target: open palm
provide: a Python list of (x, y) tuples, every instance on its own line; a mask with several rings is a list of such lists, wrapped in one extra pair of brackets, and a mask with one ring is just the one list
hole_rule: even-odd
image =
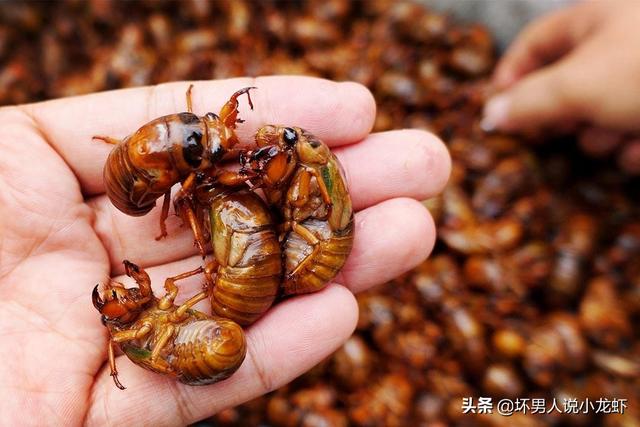
[[(204, 387), (189, 387), (136, 366), (123, 356), (117, 357), (120, 378), (128, 390), (120, 391), (112, 383), (106, 363), (108, 334), (89, 298), (94, 285), (114, 277), (130, 286), (132, 282), (122, 278), (122, 259), (129, 259), (148, 270), (157, 296), (162, 294), (163, 279), (201, 265), (189, 231), (173, 216), (168, 222), (169, 238), (156, 242), (159, 208), (142, 218), (128, 217), (113, 208), (104, 194), (102, 168), (111, 146), (91, 141), (92, 135), (107, 135), (122, 138), (155, 117), (185, 110), (186, 82), (103, 93), (0, 109), (0, 391), (0, 425), (105, 424), (167, 425), (188, 424), (281, 386), (313, 366), (340, 346), (354, 330), (358, 312), (353, 293), (384, 282), (421, 262), (432, 249), (435, 234), (432, 221), (423, 206), (415, 201), (439, 193), (448, 178), (450, 163), (445, 147), (432, 135), (419, 131), (396, 131), (369, 135), (375, 116), (375, 104), (369, 92), (360, 85), (302, 77), (269, 77), (194, 83), (194, 109), (197, 114), (218, 110), (231, 93), (241, 87), (256, 86), (253, 111), (241, 103), (239, 116), (246, 120), (237, 130), (242, 143), (250, 143), (252, 132), (267, 122), (305, 127), (332, 146), (345, 168), (356, 214), (354, 250), (336, 282), (319, 293), (292, 298), (277, 305), (247, 331), (248, 353), (242, 368), (227, 381)], [(182, 283), (178, 303), (193, 295), (200, 286), (197, 278)]]

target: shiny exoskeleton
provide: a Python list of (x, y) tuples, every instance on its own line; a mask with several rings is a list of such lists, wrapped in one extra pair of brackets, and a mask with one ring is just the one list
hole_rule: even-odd
[[(239, 141), (235, 133), (236, 123), (241, 121), (238, 117), (238, 96), (247, 93), (250, 107), (253, 108), (249, 92), (253, 87), (243, 88), (234, 93), (221, 109), (219, 115), (208, 113), (201, 117), (192, 113), (191, 85), (187, 92), (187, 112), (159, 117), (144, 125), (134, 133), (121, 141), (113, 138), (102, 136), (93, 137), (116, 145), (108, 157), (103, 172), (107, 195), (115, 206), (124, 213), (135, 216), (145, 215), (154, 207), (157, 199), (164, 194), (164, 199), (161, 220), (161, 238), (167, 234), (164, 222), (168, 216), (170, 192), (174, 184), (192, 179), (195, 172), (212, 169)], [(185, 213), (176, 205), (185, 222), (191, 222), (192, 218), (185, 217)]]
[(111, 333), (108, 350), (111, 375), (118, 388), (125, 389), (118, 379), (114, 353), (114, 344), (118, 344), (124, 353), (136, 364), (152, 371), (173, 376), (183, 383), (191, 385), (206, 385), (228, 378), (241, 366), (246, 354), (246, 343), (244, 334), (240, 326), (231, 320), (207, 315), (190, 308), (198, 302), (207, 298), (207, 292), (201, 292), (179, 306), (173, 305), (178, 292), (175, 281), (204, 272), (202, 267), (167, 279), (165, 283), (166, 295), (159, 299), (153, 295), (148, 274), (133, 263), (124, 260), (126, 274), (136, 280), (138, 288), (126, 288), (120, 283), (112, 281), (108, 284), (94, 287), (92, 296), (93, 304), (102, 315), (102, 321)]
[(354, 232), (354, 217), (351, 201), (339, 162), (326, 145), (313, 135), (300, 128), (267, 125), (258, 130), (255, 137), (258, 148), (241, 156), (242, 169), (240, 173), (255, 185), (263, 188), (269, 204), (280, 211), (282, 222), (281, 238), (285, 263), (285, 275), (283, 283), (283, 295), (291, 295), (317, 291), (324, 288), (343, 266), (352, 248)]
[[(221, 316), (232, 320), (242, 325), (249, 325), (259, 318), (271, 306), (277, 295), (282, 276), (281, 252), (274, 220), (265, 202), (253, 192), (246, 189), (236, 189), (226, 188), (217, 184), (214, 179), (206, 178), (197, 184), (195, 189), (196, 201), (193, 205), (204, 209), (209, 217), (214, 260), (207, 265), (205, 274), (210, 287), (212, 311)], [(195, 223), (194, 233), (197, 239), (204, 239), (203, 234)]]

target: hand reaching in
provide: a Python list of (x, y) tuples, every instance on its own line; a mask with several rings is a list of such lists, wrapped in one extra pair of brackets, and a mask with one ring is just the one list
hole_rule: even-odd
[[(587, 124), (587, 129), (580, 138), (581, 144), (586, 151), (596, 155), (608, 154), (625, 140), (624, 133), (640, 131), (640, 51), (636, 48), (640, 42), (640, 3), (632, 1), (587, 1), (551, 14), (530, 24), (512, 44), (496, 68), (493, 82), (500, 92), (487, 103), (482, 124), (486, 130), (524, 131), (541, 130), (571, 130), (578, 124)], [(640, 174), (640, 139), (634, 138), (619, 153), (619, 162), (623, 169)]]

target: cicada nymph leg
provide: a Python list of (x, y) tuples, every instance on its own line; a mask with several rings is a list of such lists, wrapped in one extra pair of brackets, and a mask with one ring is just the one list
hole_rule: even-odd
[(212, 275), (217, 272), (219, 265), (217, 260), (214, 259), (207, 264), (204, 269), (205, 282), (204, 287), (204, 292), (210, 295), (215, 285), (215, 281)]
[(238, 190), (242, 188), (249, 188), (248, 181), (249, 177), (242, 173), (221, 169), (216, 171), (215, 178), (215, 182), (223, 186), (231, 189)]
[(166, 368), (168, 372), (172, 370), (169, 364), (164, 361), (160, 356), (162, 351), (169, 342), (172, 341), (176, 331), (176, 328), (171, 324), (165, 324), (156, 342), (150, 357), (150, 363), (157, 367), (162, 366)]
[[(331, 207), (331, 200), (327, 189), (322, 179), (314, 169), (305, 169), (299, 176), (298, 180), (295, 184), (297, 187), (297, 198), (294, 200), (289, 199), (289, 202), (294, 208), (305, 205), (309, 199), (311, 188), (311, 176), (315, 177), (321, 195), (325, 204)], [(285, 222), (284, 229), (285, 234), (290, 230), (296, 233), (306, 241), (313, 248), (311, 253), (307, 255), (289, 275), (293, 276), (305, 268), (306, 264), (315, 258), (320, 248), (320, 240), (308, 229), (294, 220)]]
[(207, 291), (202, 291), (192, 297), (181, 305), (176, 310), (169, 318), (171, 322), (178, 323), (186, 318), (186, 312), (190, 309), (196, 304), (201, 301), (207, 299), (208, 295)]
[(193, 113), (192, 93), (192, 92), (194, 85), (190, 84), (186, 92), (186, 96), (187, 112), (192, 113)]
[(99, 136), (97, 135), (92, 137), (93, 140), (100, 140), (105, 142), (109, 144), (116, 145), (121, 142), (121, 141), (115, 138), (106, 136)]
[(158, 303), (158, 308), (166, 310), (172, 306), (177, 296), (179, 290), (175, 282), (204, 272), (204, 267), (199, 267), (195, 269), (166, 279), (164, 286), (166, 293), (160, 300)]
[(236, 127), (237, 122), (242, 124), (243, 120), (238, 118), (239, 109), (238, 111), (239, 104), (237, 98), (243, 94), (247, 94), (247, 96), (250, 108), (253, 110), (253, 104), (250, 95), (250, 90), (257, 88), (255, 87), (246, 87), (235, 92), (220, 110), (219, 119), (223, 126), (224, 126), (232, 131), (221, 139), (221, 145), (226, 150), (232, 149), (238, 142), (238, 138), (233, 131)]
[(307, 263), (314, 259), (320, 249), (320, 241), (310, 230), (294, 221), (290, 221), (290, 229), (294, 232), (301, 236), (306, 242), (310, 244), (313, 248), (312, 252), (305, 257), (291, 273), (289, 273), (289, 276), (295, 276), (299, 271), (304, 269)]
[(250, 108), (253, 109), (253, 104), (250, 95), (250, 90), (258, 88), (255, 87), (245, 87), (235, 92), (225, 104), (221, 109), (219, 114), (220, 118), (224, 125), (233, 128), (235, 128), (238, 121), (237, 114), (238, 116), (238, 97), (243, 94), (247, 94), (247, 96)]
[(139, 266), (127, 260), (123, 260), (123, 264), (125, 268), (125, 274), (129, 277), (133, 278), (140, 289), (144, 289), (149, 291), (150, 294), (151, 290), (151, 281), (149, 276), (144, 269), (140, 268)]
[(116, 365), (114, 350), (114, 343), (122, 343), (124, 342), (142, 338), (151, 332), (152, 328), (152, 325), (146, 323), (139, 328), (119, 331), (112, 334), (111, 338), (108, 345), (108, 351), (110, 370), (110, 374), (115, 384), (119, 389), (124, 390), (125, 388), (119, 380)]
[(108, 357), (110, 369), (110, 374), (116, 386), (117, 387), (122, 390), (126, 389), (119, 380), (118, 375), (115, 359), (114, 347), (114, 343), (113, 339), (110, 339), (108, 345)]
[[(316, 181), (324, 203), (328, 206), (331, 207), (332, 204), (330, 195), (325, 183), (321, 176), (319, 174), (317, 170), (311, 168), (307, 168), (304, 172), (313, 175), (316, 179)], [(307, 190), (308, 192), (308, 187)]]
[(203, 228), (196, 215), (195, 210), (196, 208), (193, 195), (195, 189), (196, 179), (196, 173), (191, 173), (182, 184), (181, 188), (174, 198), (174, 208), (176, 212), (182, 219), (184, 224), (187, 224), (191, 229), (193, 233), (196, 245), (203, 259), (205, 258), (206, 252), (206, 240), (203, 232)]
[[(315, 178), (318, 185), (318, 190), (320, 190), (320, 195), (322, 196), (322, 200), (327, 206), (331, 207), (331, 197), (324, 181), (320, 175), (317, 170), (310, 168), (306, 168), (302, 174), (309, 175), (313, 175)], [(300, 188), (300, 192), (301, 196), (304, 192), (308, 193), (303, 196), (308, 197), (309, 189), (309, 183), (308, 181), (306, 187)]]
[[(166, 279), (164, 287), (167, 292), (158, 303), (158, 308), (163, 309), (168, 309), (172, 307), (179, 290), (175, 282), (201, 273), (205, 270), (201, 267)], [(168, 321), (175, 324), (179, 323), (188, 318), (187, 311), (199, 302), (207, 298), (207, 292), (200, 292), (185, 302), (171, 313), (168, 317)], [(151, 356), (151, 362), (155, 364), (159, 361), (162, 349), (167, 345), (174, 336), (176, 330), (175, 326), (171, 324), (167, 324), (156, 344)]]
[(155, 238), (155, 240), (160, 240), (168, 235), (166, 225), (166, 219), (168, 218), (170, 202), (170, 198), (171, 192), (167, 191), (164, 195), (161, 214), (160, 219), (160, 228), (161, 232), (160, 235)]

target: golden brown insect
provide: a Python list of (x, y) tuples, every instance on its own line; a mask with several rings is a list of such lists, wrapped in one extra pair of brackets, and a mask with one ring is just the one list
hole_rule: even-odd
[[(194, 209), (203, 209), (208, 216), (214, 260), (207, 265), (205, 274), (210, 285), (212, 310), (217, 314), (243, 325), (249, 325), (259, 318), (272, 304), (277, 295), (282, 275), (281, 252), (277, 236), (275, 223), (265, 202), (253, 192), (246, 189), (237, 190), (220, 186), (215, 177), (199, 177), (194, 191), (195, 198), (187, 203)], [(205, 215), (194, 215), (203, 219), (192, 224), (192, 229), (201, 247), (205, 245), (202, 221), (206, 221)]]
[(522, 224), (516, 218), (505, 216), (495, 220), (480, 220), (475, 213), (465, 192), (460, 186), (449, 185), (443, 193), (442, 198), (442, 227), (439, 233), (440, 238), (451, 248), (465, 254), (484, 254), (504, 251), (515, 247), (521, 240), (524, 232)]
[(320, 290), (334, 277), (344, 264), (353, 245), (354, 221), (351, 201), (339, 162), (326, 145), (308, 132), (299, 128), (268, 125), (258, 130), (255, 139), (259, 148), (241, 157), (242, 168), (240, 174), (246, 175), (255, 185), (263, 187), (268, 203), (278, 208), (282, 217), (283, 225), (281, 236), (285, 261), (285, 274), (283, 289), (285, 295), (305, 293)]
[(567, 215), (566, 222), (562, 224), (554, 241), (556, 256), (555, 264), (552, 270), (548, 286), (552, 292), (551, 299), (558, 299), (573, 298), (579, 293), (583, 291), (585, 286), (583, 278), (585, 267), (593, 253), (598, 235), (598, 222), (595, 217), (585, 212), (576, 212)]
[[(163, 207), (160, 223), (161, 233), (158, 239), (167, 235), (165, 223), (168, 213), (171, 187), (177, 183), (192, 180), (195, 172), (211, 169), (237, 144), (238, 139), (235, 133), (236, 123), (241, 121), (238, 117), (238, 97), (243, 94), (247, 94), (250, 107), (253, 108), (249, 92), (254, 87), (247, 87), (236, 91), (221, 109), (219, 115), (208, 113), (201, 117), (192, 113), (191, 92), (193, 85), (186, 92), (187, 104), (187, 112), (163, 116), (151, 121), (121, 141), (111, 137), (99, 136), (93, 137), (116, 145), (110, 154), (104, 168), (104, 179), (107, 195), (115, 206), (124, 213), (135, 216), (146, 215), (155, 205), (156, 199), (164, 195)], [(180, 205), (176, 204), (177, 209), (187, 223), (194, 220), (182, 212)], [(200, 247), (200, 251), (204, 254), (204, 249)]]
[(281, 253), (274, 223), (268, 208), (259, 196), (250, 191), (223, 194), (213, 199), (210, 207), (211, 238), (215, 260), (207, 266), (207, 272), (217, 271), (211, 294), (212, 310), (219, 315), (233, 320), (242, 325), (251, 324), (271, 306), (278, 292), (282, 275)]
[(193, 305), (207, 297), (207, 292), (201, 292), (179, 306), (173, 305), (178, 292), (175, 281), (204, 272), (199, 268), (165, 280), (166, 295), (160, 299), (154, 298), (148, 274), (136, 265), (124, 260), (126, 274), (136, 281), (138, 288), (126, 288), (120, 283), (113, 281), (104, 286), (96, 285), (92, 295), (93, 304), (102, 315), (102, 321), (111, 333), (108, 350), (111, 375), (118, 388), (125, 389), (118, 379), (114, 353), (114, 344), (118, 344), (124, 353), (136, 364), (152, 371), (175, 376), (180, 382), (191, 385), (207, 385), (227, 378), (239, 368), (246, 354), (246, 343), (244, 333), (239, 325), (230, 320), (208, 315), (191, 309)]

